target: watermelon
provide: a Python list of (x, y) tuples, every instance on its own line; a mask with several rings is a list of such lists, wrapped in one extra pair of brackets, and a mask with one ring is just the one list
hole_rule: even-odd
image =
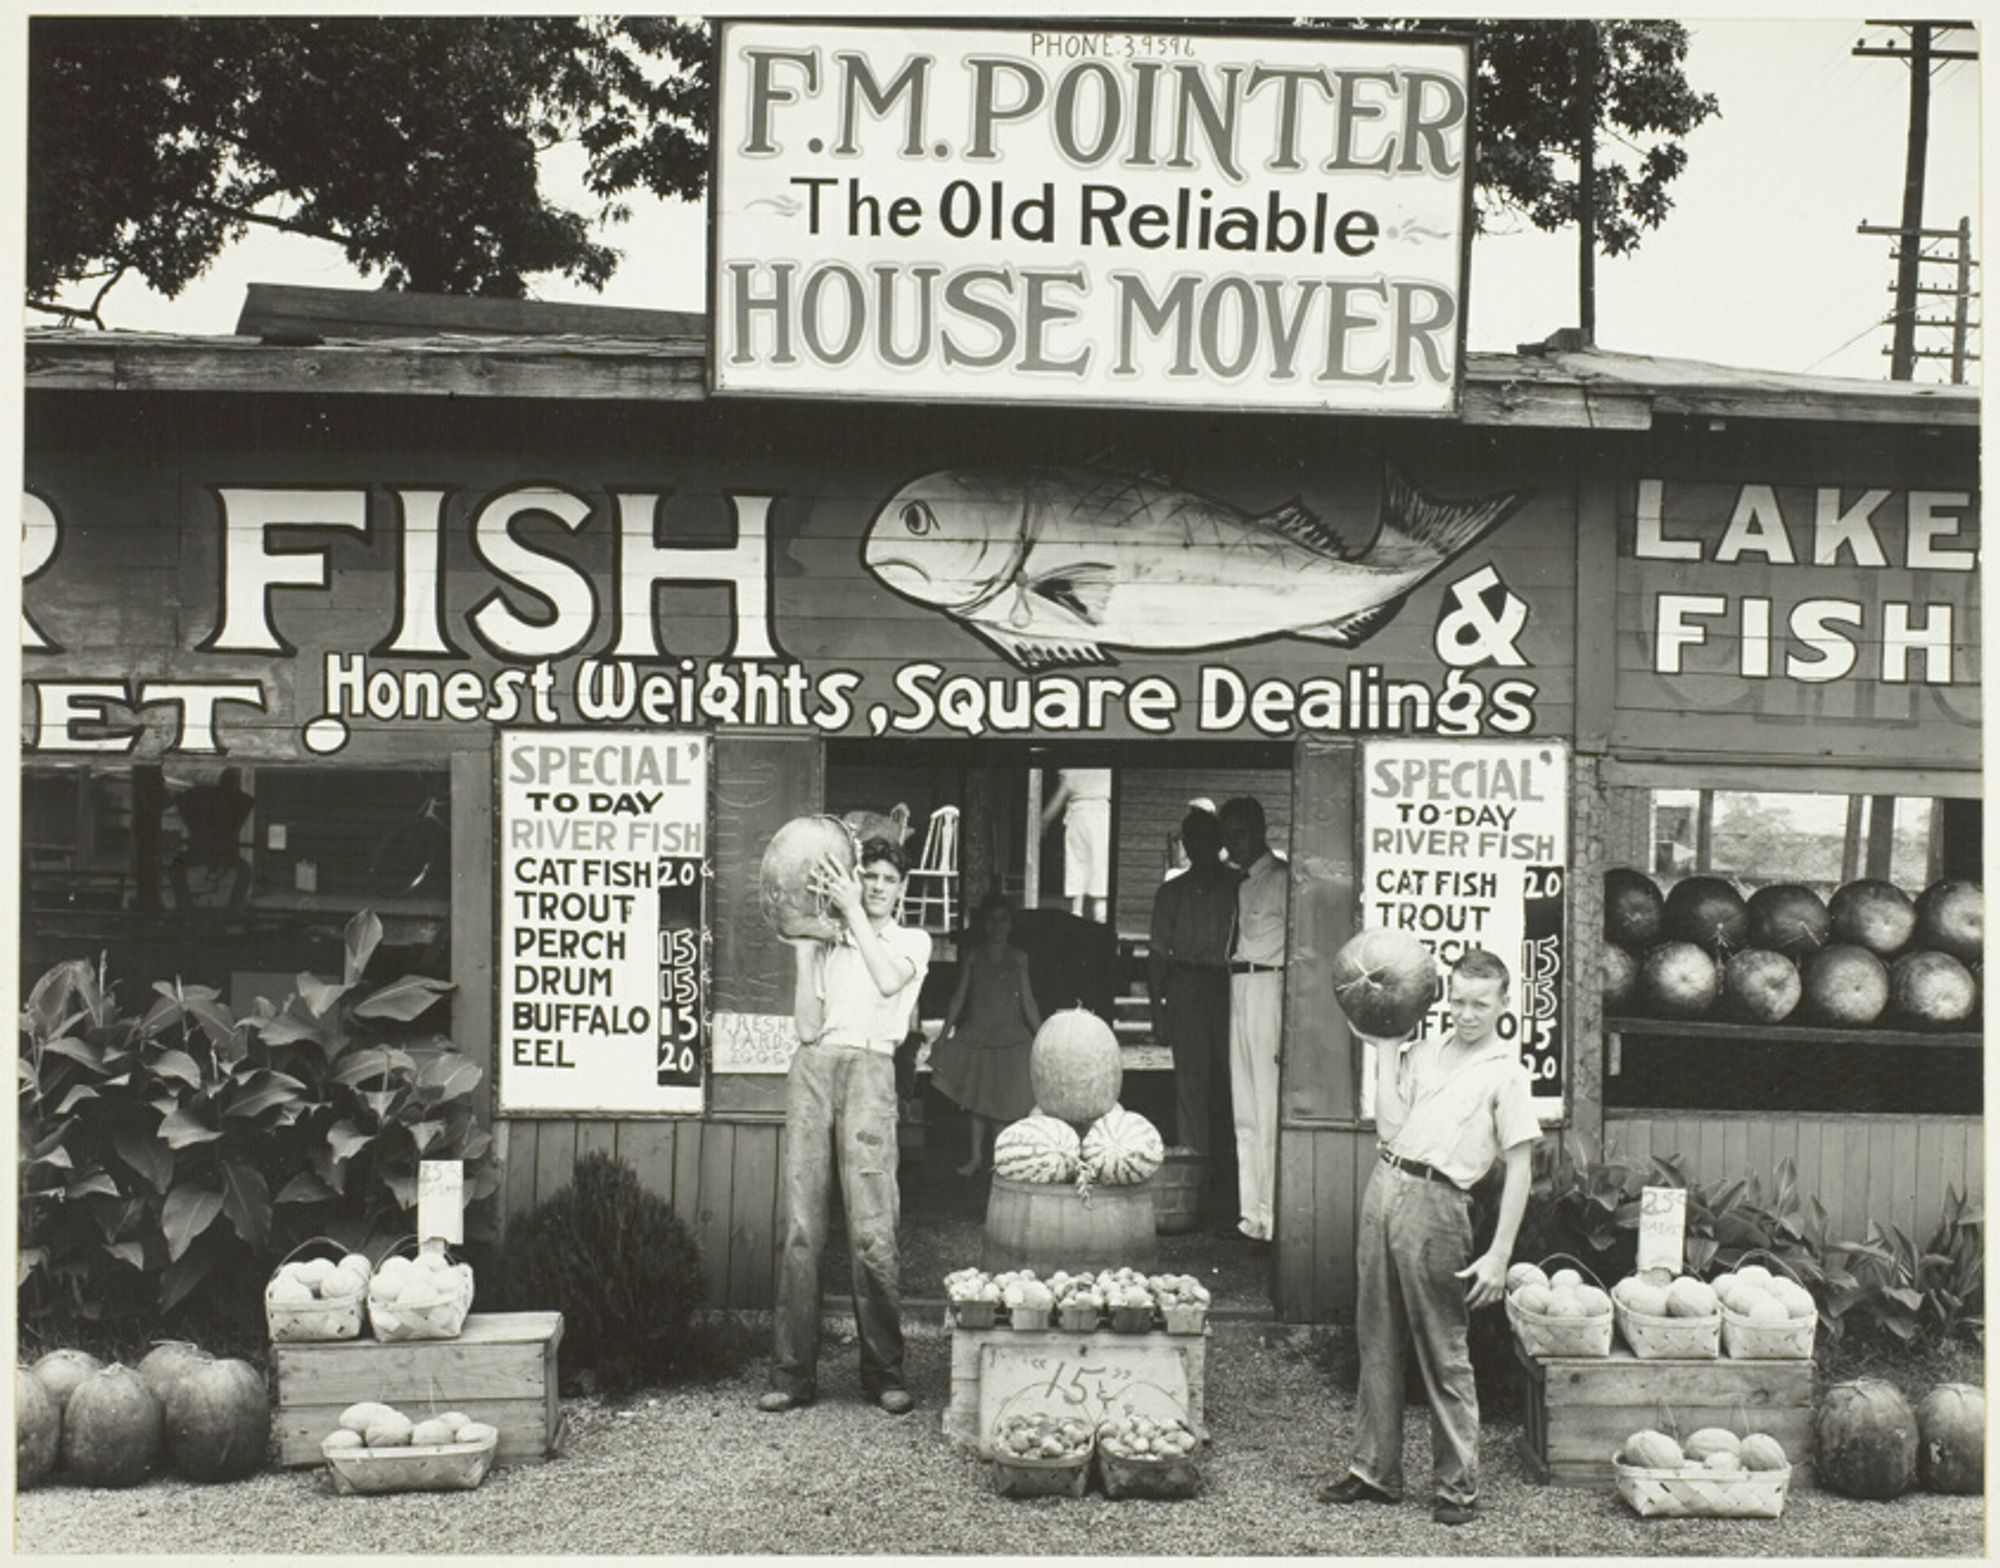
[(1731, 883), (1716, 876), (1700, 875), (1682, 879), (1665, 898), (1664, 929), (1668, 939), (1690, 943), (1718, 956), (1745, 946), (1750, 928), (1747, 904)]
[(214, 1359), (191, 1343), (178, 1341), (163, 1341), (155, 1344), (139, 1362), (137, 1370), (164, 1408), (170, 1386), (187, 1372)]
[(788, 940), (814, 939), (828, 941), (836, 939), (841, 929), (836, 918), (829, 914), (825, 899), (811, 889), (811, 871), (827, 856), (844, 869), (852, 870), (856, 863), (856, 843), (839, 818), (817, 815), (793, 818), (782, 825), (770, 840), (760, 864), (759, 881), (760, 904), (766, 921), (778, 935)]
[(1802, 995), (1802, 983), (1794, 962), (1776, 951), (1748, 948), (1731, 956), (1724, 967), (1721, 985), (1732, 1015), (1752, 1022), (1777, 1023), (1787, 1018), (1797, 1007)]
[(1755, 890), (1746, 902), (1750, 921), (1748, 940), (1752, 947), (1776, 951), (1798, 962), (1827, 943), (1831, 921), (1824, 901), (1810, 889), (1797, 884), (1776, 884)]
[(1082, 1165), (1093, 1179), (1109, 1185), (1133, 1185), (1148, 1179), (1164, 1161), (1163, 1142), (1155, 1126), (1144, 1116), (1116, 1105), (1088, 1128), (1080, 1143)]
[(36, 1486), (53, 1471), (60, 1448), (62, 1413), (55, 1400), (39, 1379), (30, 1370), (16, 1367), (16, 1434), (17, 1438), (16, 1487), (23, 1490)]
[(1983, 1492), (1984, 1448), (1983, 1390), (1973, 1384), (1947, 1383), (1934, 1386), (1919, 1404), (1916, 1411), (1920, 1438), (1919, 1471), (1923, 1485), (1931, 1491), (1969, 1495)]
[(1048, 1115), (1076, 1126), (1089, 1126), (1117, 1104), (1122, 1080), (1122, 1052), (1112, 1027), (1082, 1006), (1056, 1012), (1043, 1022), (1030, 1047), (1030, 1078), (1038, 1108)]
[(1888, 1004), (1890, 989), (1889, 970), (1875, 954), (1862, 947), (1836, 943), (1809, 957), (1801, 967), (1800, 976), (1803, 989), (1802, 1014), (1819, 1022), (1845, 1027), (1865, 1027), (1877, 1021)]
[(1969, 965), (1981, 960), (1983, 949), (1983, 895), (1980, 883), (1965, 881), (1940, 881), (1925, 889), (1915, 903), (1916, 924), (1912, 942), (1919, 948), (1945, 953)]
[(1877, 879), (1860, 879), (1840, 887), (1828, 903), (1833, 941), (1858, 946), (1885, 958), (1906, 948), (1917, 926), (1914, 902), (1891, 883)]
[(1860, 1379), (1836, 1385), (1825, 1393), (1815, 1421), (1816, 1454), (1815, 1469), (1817, 1483), (1846, 1497), (1876, 1500), (1893, 1499), (1909, 1489), (1917, 1475), (1920, 1434), (1916, 1415), (1896, 1387), (1879, 1379)]
[(1892, 1008), (1900, 1018), (1921, 1027), (1951, 1027), (1974, 1016), (1978, 1004), (1977, 988), (1972, 974), (1959, 960), (1944, 952), (1909, 952), (1894, 960), (1889, 977)]
[(171, 1384), (163, 1409), (166, 1448), (176, 1467), (190, 1479), (207, 1482), (239, 1479), (263, 1467), (268, 1455), (271, 1419), (265, 1379), (244, 1361), (229, 1358), (192, 1366)]
[(1364, 1036), (1398, 1040), (1414, 1032), (1439, 995), (1440, 983), (1436, 961), (1426, 945), (1406, 933), (1378, 929), (1361, 931), (1347, 941), (1336, 954), (1332, 966), (1334, 996), (1353, 1029)]
[(1643, 872), (1627, 867), (1611, 867), (1604, 875), (1604, 935), (1606, 940), (1636, 955), (1656, 944), (1662, 938), (1664, 926), (1664, 899), (1654, 881)]
[(103, 1369), (104, 1363), (87, 1351), (69, 1348), (60, 1348), (47, 1353), (34, 1364), (32, 1372), (54, 1399), (59, 1412), (65, 1410), (72, 1392), (89, 1375)]
[(1622, 947), (1607, 942), (1600, 953), (1600, 994), (1606, 1011), (1618, 1011), (1636, 992), (1639, 973), (1639, 962)]
[(75, 1387), (63, 1415), (62, 1458), (65, 1469), (85, 1485), (107, 1487), (132, 1486), (147, 1478), (158, 1466), (162, 1449), (162, 1414), (159, 1402), (137, 1371), (115, 1364), (92, 1373)]
[(1715, 961), (1700, 946), (1684, 941), (1662, 943), (1647, 954), (1641, 966), (1639, 990), (1650, 1014), (1668, 1018), (1695, 1018), (1707, 1012), (1719, 993), (1720, 975)]

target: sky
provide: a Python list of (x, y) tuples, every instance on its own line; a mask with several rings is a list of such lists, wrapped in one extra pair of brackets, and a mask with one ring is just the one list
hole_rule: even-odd
[[(1597, 342), (1601, 348), (1769, 369), (1881, 379), (1888, 374), (1886, 316), (1894, 273), (1889, 240), (1857, 234), (1858, 223), (1893, 224), (1899, 220), (1909, 101), (1909, 68), (1902, 61), (1854, 57), (1854, 44), (1907, 43), (1907, 33), (1859, 21), (1791, 18), (1782, 20), (1689, 19), (1688, 79), (1720, 101), (1721, 113), (1687, 137), (1688, 166), (1674, 186), (1675, 211), (1631, 256), (1598, 260)], [(1501, 213), (1472, 251), (1468, 345), (1475, 351), (1506, 352), (1576, 322), (1576, 241), (1570, 230), (1545, 235), (1514, 214)], [(231, 332), (250, 281), (334, 287), (374, 287), (328, 243), (257, 231), (175, 300), (163, 300), (132, 280), (119, 284), (106, 305), (113, 327), (203, 334)], [(699, 205), (635, 199), (635, 218), (607, 235), (626, 259), (602, 294), (550, 277), (531, 287), (536, 298), (679, 310), (703, 308), (706, 217)], [(1954, 61), (1934, 69), (1924, 225), (1945, 229), (1978, 212), (1979, 64)], [(557, 156), (544, 171), (551, 193), (586, 209), (576, 160)], [(1917, 379), (1948, 380), (1948, 363), (1923, 361)], [(1949, 330), (1919, 333), (1919, 346), (1948, 348)], [(1926, 265), (1927, 283), (1948, 286), (1953, 269)], [(1944, 315), (1951, 301), (1931, 297), (1926, 309)], [(1970, 34), (1947, 35), (1962, 48)]]

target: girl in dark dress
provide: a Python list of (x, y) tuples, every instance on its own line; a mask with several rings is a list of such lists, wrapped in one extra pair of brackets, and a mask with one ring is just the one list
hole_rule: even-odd
[(1014, 910), (1005, 898), (995, 893), (981, 902), (974, 922), (981, 941), (968, 949), (932, 1060), (933, 1082), (940, 1091), (970, 1113), (970, 1154), (957, 1173), (971, 1178), (985, 1168), (991, 1137), (998, 1127), (1027, 1116), (1034, 1106), (1029, 1071), (1030, 1047), (1041, 1020), (1029, 981), (1028, 954), (1009, 945)]

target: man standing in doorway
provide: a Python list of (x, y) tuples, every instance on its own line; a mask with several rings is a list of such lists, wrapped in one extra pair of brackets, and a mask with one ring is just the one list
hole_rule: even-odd
[(831, 1181), (837, 1168), (846, 1218), (864, 1397), (894, 1416), (906, 1414), (915, 1402), (904, 1386), (897, 1230), (899, 1211), (895, 1053), (904, 1037), (930, 960), (931, 935), (894, 922), (908, 867), (901, 846), (877, 837), (864, 843), (852, 873), (829, 857), (816, 871), (813, 885), (829, 899), (844, 928), (839, 942), (797, 942), (794, 1015), (799, 1040), (788, 1073), (784, 1163), (784, 1217), (770, 1386), (758, 1408), (775, 1414), (813, 1400), (821, 1317), (820, 1266)]
[(1173, 1059), (1177, 1143), (1206, 1158), (1207, 1191), (1236, 1209), (1234, 1160), (1225, 1145), (1232, 1140), (1229, 1053), (1230, 983), (1228, 960), (1236, 910), (1237, 875), (1221, 861), (1221, 827), (1213, 808), (1195, 807), (1181, 821), (1180, 842), (1188, 866), (1163, 883), (1154, 896), (1148, 944), (1148, 991), (1154, 1035), (1168, 1045)]
[(1040, 828), (1045, 832), (1060, 818), (1064, 827), (1064, 888), (1073, 914), (1102, 924), (1106, 919), (1109, 879), (1112, 770), (1108, 768), (1066, 768), (1058, 771), (1058, 787), (1044, 809)]
[[(1404, 1339), (1413, 1340), (1431, 1414), (1436, 1522), (1458, 1526), (1476, 1517), (1478, 1406), (1468, 1344), (1469, 1309), (1498, 1303), (1528, 1196), (1531, 1153), (1540, 1130), (1531, 1099), (1530, 1078), (1517, 1049), (1496, 1032), (1508, 1002), (1509, 974), (1504, 962), (1485, 950), (1469, 949), (1453, 967), (1448, 991), (1454, 1031), (1445, 1042), (1377, 1040), (1376, 1119), (1380, 1154), (1364, 1192), (1358, 1253), (1357, 1333), (1361, 1365), (1354, 1450), (1348, 1474), (1320, 1490), (1320, 1501), (1340, 1504), (1397, 1503), (1403, 1490)], [(1493, 1239), (1485, 1252), (1472, 1257), (1471, 1187), (1504, 1159), (1504, 1178)]]
[(1278, 1054), (1282, 1023), (1288, 896), (1288, 862), (1268, 847), (1265, 813), (1257, 800), (1239, 796), (1224, 803), (1220, 815), (1222, 838), (1231, 863), (1244, 873), (1237, 891), (1236, 928), (1230, 953), (1230, 1073), (1238, 1168), (1238, 1232), (1251, 1240), (1254, 1250), (1267, 1250), (1273, 1237), (1278, 1103)]

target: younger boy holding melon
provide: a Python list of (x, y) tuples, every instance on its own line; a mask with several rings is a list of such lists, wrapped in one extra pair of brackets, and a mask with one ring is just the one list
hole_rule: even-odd
[[(1484, 950), (1470, 949), (1453, 965), (1449, 986), (1453, 1033), (1441, 1043), (1416, 1039), (1414, 1024), (1403, 1038), (1369, 1037), (1377, 1052), (1376, 1118), (1380, 1154), (1364, 1194), (1358, 1250), (1357, 1328), (1361, 1365), (1353, 1455), (1347, 1475), (1319, 1490), (1320, 1501), (1339, 1504), (1397, 1503), (1403, 1491), (1404, 1337), (1413, 1339), (1432, 1417), (1437, 1523), (1468, 1523), (1476, 1514), (1478, 1409), (1467, 1338), (1469, 1310), (1502, 1300), (1509, 1260), (1528, 1197), (1531, 1151), (1540, 1132), (1527, 1071), (1516, 1049), (1495, 1032), (1506, 1006), (1510, 976), (1504, 962)], [(1470, 1189), (1500, 1161), (1505, 1174), (1491, 1246), (1474, 1257)]]

